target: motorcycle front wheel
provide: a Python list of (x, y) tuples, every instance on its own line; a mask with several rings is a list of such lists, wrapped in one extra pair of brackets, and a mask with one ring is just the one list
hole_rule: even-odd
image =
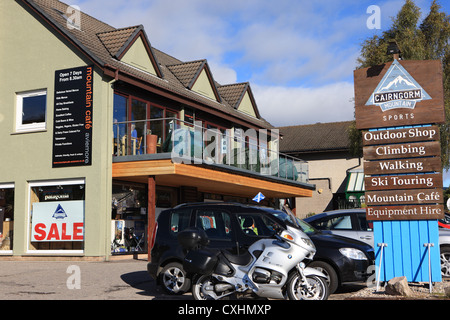
[(288, 280), (287, 285), (287, 293), (290, 300), (327, 300), (329, 293), (329, 289), (325, 279), (314, 275), (310, 275), (306, 276), (306, 280), (307, 284), (303, 282), (300, 275), (296, 272), (291, 274)]

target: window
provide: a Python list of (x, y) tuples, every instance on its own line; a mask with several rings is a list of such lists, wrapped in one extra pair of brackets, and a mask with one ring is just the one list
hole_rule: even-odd
[(206, 234), (207, 234), (208, 238), (216, 240), (232, 240), (232, 231), (230, 215), (228, 213), (218, 210), (205, 209), (201, 209), (197, 211), (196, 220), (197, 227), (204, 229)]
[(165, 107), (155, 105), (146, 100), (143, 100), (134, 96), (118, 93), (114, 93), (114, 123), (113, 127), (114, 135), (114, 154), (118, 156), (143, 154), (148, 153), (153, 153), (154, 149), (150, 145), (147, 139), (152, 139), (151, 135), (156, 136), (156, 152), (170, 152), (171, 133), (177, 123), (173, 118), (178, 118), (178, 112), (169, 109)]
[(259, 215), (255, 215), (243, 214), (238, 216), (239, 223), (241, 228), (242, 232), (249, 236), (258, 236), (262, 237), (267, 236), (272, 236), (278, 227), (276, 222), (265, 216)]
[(46, 90), (39, 90), (35, 91), (32, 91), (20, 93), (17, 94), (16, 109), (16, 132), (22, 132), (44, 130), (46, 129), (46, 106), (47, 94)]
[(47, 251), (51, 252), (64, 250), (68, 253), (82, 253), (84, 246), (84, 229), (85, 185), (84, 180), (59, 180), (61, 181), (38, 182), (29, 183), (30, 189), (29, 203), (30, 217), (30, 231), (29, 235), (30, 239), (28, 252), (42, 252)]
[(13, 249), (13, 232), (14, 210), (14, 184), (0, 184), (0, 254), (11, 254)]
[(170, 226), (170, 234), (175, 237), (179, 234), (178, 233), (189, 227), (191, 210), (178, 210), (171, 213)]
[(352, 228), (351, 217), (347, 215), (348, 216), (341, 216), (333, 218), (331, 218), (327, 220), (323, 220), (317, 223), (317, 229), (324, 230), (352, 230)]
[(367, 221), (365, 212), (361, 214), (358, 214), (357, 217), (358, 223), (359, 221), (360, 230), (365, 231), (373, 231), (373, 225), (372, 221)]

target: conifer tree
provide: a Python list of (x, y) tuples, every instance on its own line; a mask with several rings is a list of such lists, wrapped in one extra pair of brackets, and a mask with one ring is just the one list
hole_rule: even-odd
[[(401, 51), (401, 58), (404, 60), (441, 60), (443, 68), (443, 77), (444, 97), (446, 113), (446, 123), (440, 126), (441, 136), (441, 141), (442, 163), (444, 168), (449, 169), (450, 137), (450, 17), (447, 13), (443, 12), (437, 0), (433, 0), (431, 5), (429, 14), (420, 22), (421, 12), (420, 8), (415, 4), (413, 0), (406, 0), (404, 5), (398, 13), (396, 17), (393, 18), (391, 27), (380, 35), (375, 35), (365, 40), (361, 46), (361, 55), (358, 59), (359, 68), (364, 68), (381, 64), (393, 61), (393, 56), (387, 54), (387, 48), (390, 41), (395, 40)], [(358, 140), (362, 136), (355, 131), (357, 126), (353, 126), (349, 130), (351, 145), (350, 147), (355, 155), (360, 155), (362, 150), (360, 150), (362, 143)]]

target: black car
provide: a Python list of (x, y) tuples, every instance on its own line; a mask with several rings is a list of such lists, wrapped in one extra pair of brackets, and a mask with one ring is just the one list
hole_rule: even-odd
[[(179, 244), (177, 238), (178, 233), (186, 228), (195, 226), (204, 229), (210, 240), (209, 247), (224, 249), (236, 254), (243, 251), (256, 241), (262, 237), (271, 237), (274, 233), (267, 228), (268, 220), (276, 221), (280, 219), (289, 224), (294, 225), (289, 215), (282, 211), (264, 207), (251, 206), (235, 203), (195, 203), (180, 205), (174, 208), (163, 211), (158, 217), (151, 252), (151, 261), (147, 266), (148, 272), (168, 293), (181, 294), (189, 290), (191, 283), (189, 276), (183, 269), (182, 264), (185, 253)], [(314, 259), (309, 266), (319, 269), (327, 275), (329, 280), (330, 293), (334, 292), (339, 286), (346, 282), (365, 281), (369, 275), (367, 273), (368, 267), (374, 263), (374, 253), (373, 248), (361, 242), (346, 238), (328, 234), (322, 234), (306, 223), (301, 220), (298, 220), (303, 231), (310, 237), (317, 249)]]

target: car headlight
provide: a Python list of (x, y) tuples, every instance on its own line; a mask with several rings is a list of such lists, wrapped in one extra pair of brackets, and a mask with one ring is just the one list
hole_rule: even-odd
[(361, 250), (353, 248), (342, 248), (338, 250), (340, 251), (340, 253), (347, 257), (351, 259), (358, 260), (367, 260), (367, 258), (365, 254)]

